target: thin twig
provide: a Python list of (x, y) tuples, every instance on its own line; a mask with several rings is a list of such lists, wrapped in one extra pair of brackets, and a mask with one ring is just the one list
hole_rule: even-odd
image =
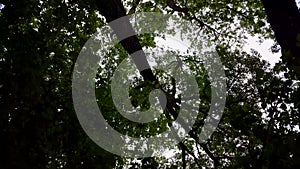
[(218, 37), (220, 33), (213, 28), (209, 25), (205, 23), (194, 15), (193, 16), (189, 13), (189, 9), (186, 7), (187, 8), (183, 8), (175, 4), (174, 0), (166, 0), (167, 5), (174, 11), (183, 13), (191, 20), (196, 20), (194, 21), (198, 22), (200, 28), (203, 29), (201, 28), (205, 27), (212, 31), (217, 38), (218, 38)]

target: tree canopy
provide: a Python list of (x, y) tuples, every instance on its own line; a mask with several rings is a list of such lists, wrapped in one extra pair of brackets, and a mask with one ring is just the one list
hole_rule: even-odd
[[(300, 104), (299, 72), (300, 60), (300, 13), (295, 1), (278, 0), (244, 1), (231, 0), (227, 1), (215, 0), (210, 1), (198, 0), (175, 1), (171, 0), (99, 0), (95, 1), (63, 0), (29, 0), (25, 1), (3, 0), (0, 4), (0, 21), (1, 25), (0, 42), (0, 62), (1, 145), (2, 158), (0, 167), (9, 169), (26, 168), (154, 168), (300, 168), (299, 129), (300, 116), (299, 112)], [(75, 112), (72, 97), (72, 75), (76, 60), (86, 41), (100, 28), (110, 22), (127, 15), (142, 12), (158, 12), (172, 15), (197, 26), (198, 30), (216, 44), (216, 50), (224, 67), (226, 78), (226, 104), (221, 120), (212, 136), (205, 143), (197, 141), (210, 107), (212, 85), (201, 57), (192, 53), (183, 54), (179, 51), (163, 48), (173, 60), (176, 69), (181, 70), (186, 66), (195, 77), (201, 101), (197, 108), (198, 114), (196, 122), (186, 138), (175, 147), (170, 147), (173, 157), (152, 157), (137, 159), (118, 156), (103, 149), (90, 139), (80, 125)], [(150, 68), (138, 71), (131, 82), (129, 90), (131, 105), (143, 111), (149, 109), (150, 103), (148, 99), (149, 92), (155, 88), (165, 90), (167, 99), (165, 114), (154, 123), (144, 124), (134, 123), (120, 115), (112, 99), (111, 78), (119, 65), (128, 55), (141, 50), (140, 58), (145, 59), (148, 51), (155, 50), (159, 45), (156, 39), (161, 36), (153, 34), (130, 36), (114, 46), (102, 58), (94, 81), (97, 103), (108, 123), (115, 129), (121, 133), (136, 137), (155, 135), (170, 129), (170, 122), (176, 118), (181, 105), (180, 94), (176, 93), (177, 86), (172, 78), (165, 72)], [(281, 52), (281, 59), (273, 68), (263, 59), (263, 55), (254, 50), (249, 53), (245, 52), (243, 46), (250, 35), (258, 35), (260, 40), (269, 39), (274, 40), (274, 45), (270, 47), (273, 52)], [(126, 19), (122, 28), (128, 30), (134, 29)], [(112, 27), (118, 38), (120, 34), (116, 28)], [(164, 23), (158, 23), (160, 27)]]

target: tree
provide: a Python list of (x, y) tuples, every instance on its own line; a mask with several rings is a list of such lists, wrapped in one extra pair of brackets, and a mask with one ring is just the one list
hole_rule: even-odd
[[(84, 4), (80, 4), (77, 9), (71, 4), (66, 4), (59, 1), (7, 1), (2, 3), (6, 6), (1, 11), (1, 111), (1, 124), (3, 143), (3, 168), (57, 168), (61, 167), (74, 168), (96, 168), (99, 166), (110, 168), (114, 163), (115, 156), (103, 151), (88, 138), (81, 129), (73, 110), (71, 95), (71, 82), (72, 64), (76, 58), (81, 47), (86, 40), (89, 33), (93, 33), (97, 27), (104, 24), (95, 12), (86, 15), (91, 8)], [(81, 20), (86, 20), (86, 25), (81, 24)], [(80, 12), (76, 11), (80, 7)]]
[[(299, 168), (298, 131), (294, 129), (299, 125), (299, 87), (295, 87), (293, 80), (297, 77), (291, 68), (298, 63), (291, 58), (299, 55), (297, 44), (298, 22), (299, 14), (294, 3), (277, 0), (287, 12), (278, 16), (276, 6), (266, 0), (261, 3), (254, 1), (186, 1), (158, 0), (145, 2), (138, 0), (131, 1), (111, 0), (81, 2), (76, 0), (64, 1), (4, 1), (0, 12), (1, 32), (1, 48), (0, 59), (1, 69), (0, 98), (4, 113), (1, 113), (1, 126), (4, 145), (3, 168), (107, 168), (130, 166), (134, 168), (144, 167), (179, 168), (199, 168), (203, 166), (210, 168)], [(189, 65), (194, 72), (199, 86), (199, 92), (204, 103), (199, 109), (200, 119), (188, 138), (178, 145), (178, 151), (174, 158), (146, 158), (140, 161), (129, 160), (111, 154), (101, 149), (89, 139), (79, 125), (73, 108), (71, 96), (71, 74), (78, 54), (88, 37), (104, 24), (127, 14), (144, 11), (167, 12), (193, 22), (220, 44), (217, 49), (224, 65), (227, 79), (228, 93), (225, 111), (217, 130), (206, 144), (199, 144), (195, 137), (199, 134), (210, 100), (210, 85), (207, 75), (198, 57), (193, 55), (183, 56), (181, 59), (184, 65)], [(108, 120), (117, 119), (112, 125), (121, 132), (130, 133), (125, 127), (129, 125), (127, 121), (121, 118), (110, 100), (111, 95), (109, 86), (111, 73), (117, 66), (109, 63), (120, 63), (127, 53), (131, 54), (145, 46), (154, 47), (154, 35), (133, 36), (122, 41), (102, 60), (106, 63), (104, 68), (99, 68), (99, 79), (96, 83), (98, 103)], [(265, 7), (268, 21), (283, 52), (283, 61), (278, 63), (273, 69), (260, 59), (260, 54), (254, 51), (250, 55), (240, 50), (246, 35), (238, 33), (245, 31), (251, 34), (259, 34), (262, 38), (275, 37), (267, 24), (263, 6)], [(170, 79), (156, 70), (148, 69), (140, 73), (144, 79), (138, 77), (131, 89), (133, 98), (142, 94), (135, 91), (142, 80), (157, 83)], [(158, 126), (148, 125), (143, 126), (138, 125), (134, 127), (140, 136), (147, 134), (145, 128), (156, 129)], [(143, 105), (147, 108), (148, 103), (147, 99), (143, 101), (136, 99), (136, 106)], [(163, 127), (167, 128), (169, 124), (162, 120)], [(170, 98), (173, 107), (177, 100)], [(126, 29), (132, 29), (128, 21)], [(151, 130), (150, 134), (158, 133)], [(290, 27), (282, 25), (296, 25)], [(290, 21), (285, 18), (294, 18)], [(143, 53), (142, 58), (147, 59)], [(116, 54), (122, 56), (117, 58)]]
[(300, 18), (300, 13), (295, 1), (286, 1), (278, 0), (276, 1), (262, 0), (267, 16), (269, 24), (270, 23), (273, 30), (275, 34), (276, 39), (280, 45), (282, 49), (283, 60), (285, 61), (290, 68), (295, 70), (299, 74), (300, 67), (299, 69), (300, 62), (300, 49), (299, 45), (300, 37), (300, 26), (299, 22)]

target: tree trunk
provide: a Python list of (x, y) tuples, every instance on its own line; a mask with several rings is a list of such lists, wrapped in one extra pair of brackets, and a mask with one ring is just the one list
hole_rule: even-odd
[(296, 4), (295, 0), (262, 0), (267, 16), (268, 21), (273, 29), (277, 41), (281, 47), (282, 51), (282, 58), (284, 62), (286, 62), (288, 67), (294, 69), (300, 76), (300, 12)]
[[(140, 51), (138, 58), (132, 58), (140, 73), (144, 80), (159, 85), (159, 81), (156, 78), (152, 71), (140, 44), (137, 36), (132, 36), (121, 41), (121, 43), (125, 50), (130, 54), (135, 52)], [(96, 0), (96, 5), (99, 10), (100, 14), (104, 16), (107, 22), (109, 22), (124, 16), (126, 16), (126, 11), (121, 1), (122, 0)], [(185, 130), (188, 131), (187, 124), (181, 118), (177, 117), (177, 113), (174, 109), (172, 102), (176, 99), (168, 96), (166, 107), (167, 112), (166, 117), (169, 119), (173, 118), (178, 120), (178, 121)], [(122, 31), (132, 32), (133, 30), (132, 26), (128, 20), (124, 21), (123, 19), (123, 23), (119, 23), (122, 24), (117, 26), (122, 27)], [(201, 147), (203, 147), (205, 151), (214, 162), (217, 167), (219, 165), (219, 161), (205, 145), (199, 143)], [(193, 132), (189, 132), (190, 137), (194, 139), (197, 143), (199, 140), (198, 136)], [(112, 26), (112, 29), (119, 39), (119, 29), (117, 29)], [(168, 2), (171, 6), (168, 7), (179, 9), (179, 7), (174, 4), (169, 3), (173, 3), (169, 1)], [(144, 70), (139, 69), (141, 62), (144, 64), (143, 67), (149, 67)], [(162, 99), (159, 99), (162, 106)], [(170, 123), (167, 125), (171, 126), (172, 124)], [(186, 10), (185, 8), (181, 10)]]
[[(157, 81), (152, 71), (144, 53), (137, 37), (138, 36), (131, 36), (121, 41), (121, 43), (124, 48), (130, 55), (135, 52), (140, 51), (141, 51), (139, 57), (140, 58), (136, 58), (132, 57), (133, 60), (143, 78), (152, 82)], [(97, 6), (101, 15), (105, 17), (107, 22), (110, 22), (124, 16), (126, 16), (126, 11), (121, 1), (122, 0), (99, 0), (95, 2)], [(121, 27), (122, 27), (122, 31), (130, 33), (134, 31), (131, 24), (130, 24), (129, 20), (123, 20), (123, 22), (116, 26)], [(113, 30), (119, 39), (120, 38), (119, 34), (120, 34), (119, 29), (114, 27), (112, 27)], [(144, 68), (146, 65), (147, 69), (143, 70), (141, 69), (139, 65), (144, 62)]]

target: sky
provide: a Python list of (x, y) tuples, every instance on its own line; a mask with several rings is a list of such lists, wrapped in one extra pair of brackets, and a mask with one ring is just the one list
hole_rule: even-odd
[[(275, 66), (275, 62), (276, 64), (280, 59), (281, 54), (280, 50), (278, 53), (272, 53), (270, 47), (275, 43), (274, 40), (269, 39), (265, 40), (261, 43), (259, 42), (259, 38), (256, 36), (248, 36), (248, 39), (242, 50), (250, 54), (251, 49), (253, 49), (260, 53), (260, 54), (262, 57), (262, 59), (267, 61), (270, 63), (271, 67)], [(155, 40), (157, 45), (162, 47), (163, 46), (167, 46), (171, 48), (171, 49), (178, 50), (183, 53), (185, 52), (187, 48), (184, 43), (180, 42), (181, 41), (177, 39), (167, 38), (165, 40), (161, 38), (156, 38)]]
[(262, 43), (258, 42), (259, 41), (258, 37), (253, 36), (249, 36), (251, 37), (248, 37), (247, 44), (246, 43), (243, 50), (249, 53), (250, 53), (250, 50), (253, 49), (259, 52), (263, 59), (267, 61), (271, 64), (271, 68), (272, 67), (276, 65), (274, 64), (280, 60), (281, 53), (280, 51), (277, 53), (272, 53), (270, 47), (275, 43), (274, 40), (268, 39), (263, 41)]

